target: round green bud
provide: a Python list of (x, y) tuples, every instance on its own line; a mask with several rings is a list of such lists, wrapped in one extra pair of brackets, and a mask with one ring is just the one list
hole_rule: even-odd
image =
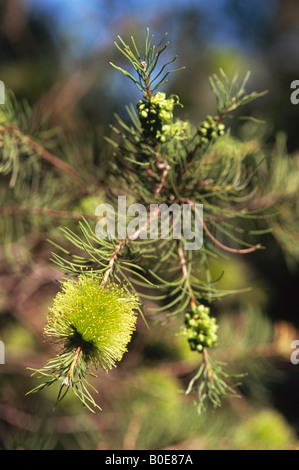
[(189, 326), (193, 327), (197, 327), (197, 321), (193, 319), (190, 319), (188, 323), (189, 325)]
[(205, 345), (208, 347), (212, 347), (210, 346), (214, 345), (214, 343), (213, 339), (208, 337), (208, 338), (205, 339)]
[(166, 133), (170, 133), (171, 128), (170, 125), (163, 125), (162, 128), (162, 132), (168, 134)]
[(203, 343), (205, 340), (205, 335), (201, 333), (197, 335), (197, 339), (199, 343)]
[(201, 135), (206, 136), (208, 131), (207, 130), (206, 128), (200, 128), (199, 131)]
[(185, 316), (185, 322), (188, 322), (189, 321), (191, 317), (190, 313), (186, 313)]
[(171, 99), (170, 99), (166, 101), (164, 105), (164, 109), (168, 111), (172, 111), (174, 106), (174, 101)]
[(153, 99), (154, 97), (154, 100), (160, 102), (158, 101), (162, 101), (166, 99), (166, 94), (163, 92), (158, 92), (154, 95)]
[(148, 116), (148, 115), (147, 111), (143, 110), (140, 112), (140, 116), (143, 118), (147, 118)]

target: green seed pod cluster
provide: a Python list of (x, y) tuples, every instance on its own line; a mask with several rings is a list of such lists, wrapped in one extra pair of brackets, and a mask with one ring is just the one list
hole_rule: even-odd
[(167, 125), (171, 124), (173, 117), (173, 109), (175, 105), (179, 103), (178, 97), (172, 96), (167, 99), (165, 93), (161, 92), (158, 92), (152, 96), (150, 101), (146, 98), (138, 101), (137, 107), (143, 130), (145, 136), (155, 138), (162, 141), (166, 140), (162, 138), (168, 129)]
[(201, 137), (201, 141), (203, 144), (208, 143), (212, 140), (213, 140), (222, 135), (224, 135), (225, 131), (225, 125), (222, 123), (217, 123), (216, 117), (211, 117), (213, 116), (208, 115), (205, 120), (201, 123), (199, 130), (199, 133)]
[(218, 328), (216, 323), (216, 319), (210, 316), (210, 308), (201, 304), (202, 305), (197, 306), (193, 311), (185, 314), (185, 333), (187, 336), (191, 351), (197, 350), (198, 352), (202, 352), (204, 347), (210, 347), (215, 346), (218, 340), (217, 332)]

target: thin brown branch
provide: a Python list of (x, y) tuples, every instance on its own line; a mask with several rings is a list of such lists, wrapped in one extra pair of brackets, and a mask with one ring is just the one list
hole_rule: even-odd
[(115, 250), (112, 255), (108, 265), (107, 269), (104, 274), (103, 280), (101, 284), (104, 285), (106, 284), (115, 267), (115, 264), (118, 256), (122, 250), (126, 247), (129, 242), (136, 240), (144, 229), (148, 227), (152, 219), (153, 215), (157, 216), (159, 211), (157, 208), (152, 211), (151, 210), (151, 215), (143, 226), (142, 226), (133, 234), (129, 236), (124, 240), (120, 241), (116, 246)]
[(128, 239), (121, 241), (116, 247), (116, 248), (112, 255), (106, 271), (105, 271), (103, 280), (101, 284), (104, 285), (106, 284), (108, 280), (114, 269), (115, 263), (117, 259), (119, 253), (124, 249), (128, 242)]
[(78, 183), (82, 186), (85, 184), (79, 174), (68, 164), (62, 160), (58, 158), (38, 144), (32, 140), (28, 136), (24, 136), (25, 141), (39, 156), (61, 170), (66, 173)]
[(186, 281), (186, 286), (189, 292), (190, 298), (190, 305), (193, 310), (196, 306), (196, 300), (190, 284), (187, 268), (186, 260), (184, 255), (183, 250), (181, 245), (179, 245), (178, 253), (180, 261), (180, 267), (181, 265), (183, 275)]
[(184, 201), (192, 205), (194, 210), (199, 218), (202, 224), (203, 228), (205, 232), (212, 241), (218, 246), (224, 250), (232, 253), (239, 254), (246, 254), (254, 252), (262, 246), (261, 244), (258, 244), (252, 247), (245, 249), (237, 249), (229, 247), (223, 244), (216, 239), (211, 233), (203, 220), (203, 219), (200, 214), (196, 208), (194, 201), (187, 199), (181, 199)]
[(79, 359), (82, 353), (82, 349), (79, 345), (79, 347), (77, 347), (76, 353), (73, 361), (71, 365), (68, 373), (62, 384), (63, 385), (68, 387), (73, 380), (75, 370)]
[(3, 130), (4, 133), (14, 136), (26, 143), (32, 150), (44, 160), (49, 162), (52, 165), (69, 175), (73, 179), (82, 187), (86, 190), (84, 182), (78, 173), (68, 164), (51, 153), (43, 147), (34, 141), (27, 135), (22, 134), (22, 132), (16, 127), (8, 128), (10, 127), (5, 127)]
[(161, 175), (161, 179), (155, 191), (155, 195), (159, 195), (165, 183), (168, 172), (170, 168), (170, 166), (164, 163), (157, 161), (157, 166), (158, 170), (162, 171)]
[(214, 387), (214, 380), (213, 378), (208, 354), (207, 349), (205, 346), (203, 349), (203, 357), (205, 365), (207, 372), (208, 378), (212, 388)]
[(0, 209), (0, 213), (7, 215), (18, 215), (22, 216), (31, 215), (41, 215), (48, 216), (54, 218), (62, 218), (79, 220), (83, 217), (87, 219), (91, 219), (95, 217), (90, 214), (83, 214), (79, 212), (75, 212), (59, 210), (52, 209), (39, 207), (28, 208), (14, 207), (4, 207)]
[(148, 75), (147, 69), (147, 65), (145, 61), (144, 60), (141, 64), (143, 68), (144, 82), (146, 87), (147, 93), (147, 97), (150, 103), (151, 103), (152, 97), (152, 93), (150, 87)]

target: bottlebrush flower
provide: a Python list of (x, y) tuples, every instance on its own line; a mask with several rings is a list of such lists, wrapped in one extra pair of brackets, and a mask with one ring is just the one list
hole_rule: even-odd
[[(71, 279), (63, 282), (61, 291), (56, 295), (53, 305), (50, 309), (44, 331), (45, 336), (61, 348), (60, 354), (56, 358), (52, 359), (40, 370), (34, 370), (34, 374), (39, 373), (41, 378), (46, 378), (45, 382), (30, 392), (34, 392), (48, 386), (57, 381), (62, 381), (57, 402), (63, 398), (68, 390), (72, 389), (76, 396), (91, 410), (89, 404), (99, 408), (88, 391), (86, 385), (91, 386), (86, 379), (86, 375), (95, 375), (87, 370), (90, 365), (96, 368), (100, 367), (107, 371), (115, 366), (116, 362), (121, 360), (135, 329), (137, 317), (138, 298), (114, 283), (101, 284), (102, 278), (86, 274), (80, 276), (77, 281)], [(65, 393), (61, 392), (65, 386)]]
[(83, 356), (86, 362), (101, 367), (106, 371), (115, 366), (115, 361), (120, 361), (126, 351), (136, 324), (136, 309), (138, 302), (136, 297), (127, 293), (117, 285), (112, 283), (101, 287), (98, 277), (86, 276), (79, 276), (78, 281), (68, 280), (62, 284), (62, 291), (58, 293), (54, 300), (54, 304), (50, 309), (46, 325), (44, 329), (45, 335), (61, 346), (65, 353), (74, 349), (81, 348)]

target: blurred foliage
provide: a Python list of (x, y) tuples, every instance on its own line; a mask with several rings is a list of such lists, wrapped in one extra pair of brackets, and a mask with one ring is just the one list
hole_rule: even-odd
[[(290, 208), (287, 200), (281, 210), (281, 221), (274, 232), (275, 238), (265, 235), (263, 242), (267, 247), (262, 258), (254, 253), (249, 260), (226, 258), (210, 268), (218, 275), (223, 271), (227, 273), (220, 282), (220, 288), (252, 287), (250, 292), (223, 300), (219, 309), (220, 343), (217, 353), (220, 360), (229, 361), (233, 369), (249, 371), (242, 388), (243, 400), (231, 399), (220, 411), (199, 417), (182, 392), (190, 378), (188, 373), (196, 364), (182, 336), (173, 334), (163, 326), (147, 328), (141, 320), (128, 353), (117, 370), (99, 376), (95, 384), (100, 393), (103, 412), (98, 416), (88, 416), (71, 396), (52, 414), (57, 391), (48, 389), (44, 394), (24, 397), (32, 385), (26, 366), (37, 366), (48, 356), (49, 348), (40, 338), (48, 307), (58, 288), (58, 275), (48, 264), (51, 248), (46, 242), (49, 233), (36, 233), (20, 243), (9, 245), (7, 253), (0, 252), (0, 338), (5, 342), (6, 364), (0, 366), (0, 449), (266, 449), (297, 449), (299, 428), (299, 376), (296, 367), (290, 363), (290, 344), (298, 335), (298, 235), (296, 224), (298, 204)], [(109, 5), (99, 3), (98, 16), (93, 19), (99, 23), (98, 36), (87, 40), (88, 47), (82, 48), (82, 38), (78, 32), (61, 26), (54, 16), (38, 8), (27, 9), (21, 0), (2, 0), (0, 7), (0, 79), (20, 97), (28, 99), (37, 121), (45, 108), (53, 127), (60, 124), (70, 136), (76, 135), (79, 148), (87, 134), (90, 141), (89, 156), (102, 174), (109, 156), (103, 137), (108, 134), (114, 111), (122, 115), (123, 103), (135, 102), (134, 87), (128, 88), (108, 65), (110, 61), (121, 64), (121, 55), (112, 48), (116, 35), (142, 37), (146, 25), (158, 33), (168, 30), (172, 50), (179, 53), (179, 66), (186, 66), (186, 72), (173, 76), (167, 86), (167, 93), (177, 93), (185, 106), (178, 114), (197, 124), (209, 113), (214, 101), (207, 78), (221, 66), (228, 74), (252, 70), (250, 89), (269, 89), (267, 97), (251, 104), (251, 111), (266, 121), (263, 139), (268, 148), (276, 142), (277, 153), (285, 155), (285, 160), (278, 159), (282, 172), (298, 165), (298, 109), (290, 103), (290, 82), (299, 77), (298, 2), (293, 0), (241, 2), (237, 0), (210, 1), (210, 10), (201, 2), (165, 2), (165, 7), (155, 2), (148, 15), (129, 2), (126, 7), (118, 0), (109, 1)], [(294, 230), (291, 239), (294, 249), (284, 252), (284, 225)], [(94, 201), (87, 199), (74, 206), (93, 213)], [(73, 192), (69, 200), (56, 201), (58, 208), (73, 202)], [(89, 17), (82, 23), (81, 32), (88, 32)], [(290, 194), (297, 185), (288, 180)], [(246, 132), (238, 124), (237, 133)], [(11, 262), (6, 261), (11, 252)]]

